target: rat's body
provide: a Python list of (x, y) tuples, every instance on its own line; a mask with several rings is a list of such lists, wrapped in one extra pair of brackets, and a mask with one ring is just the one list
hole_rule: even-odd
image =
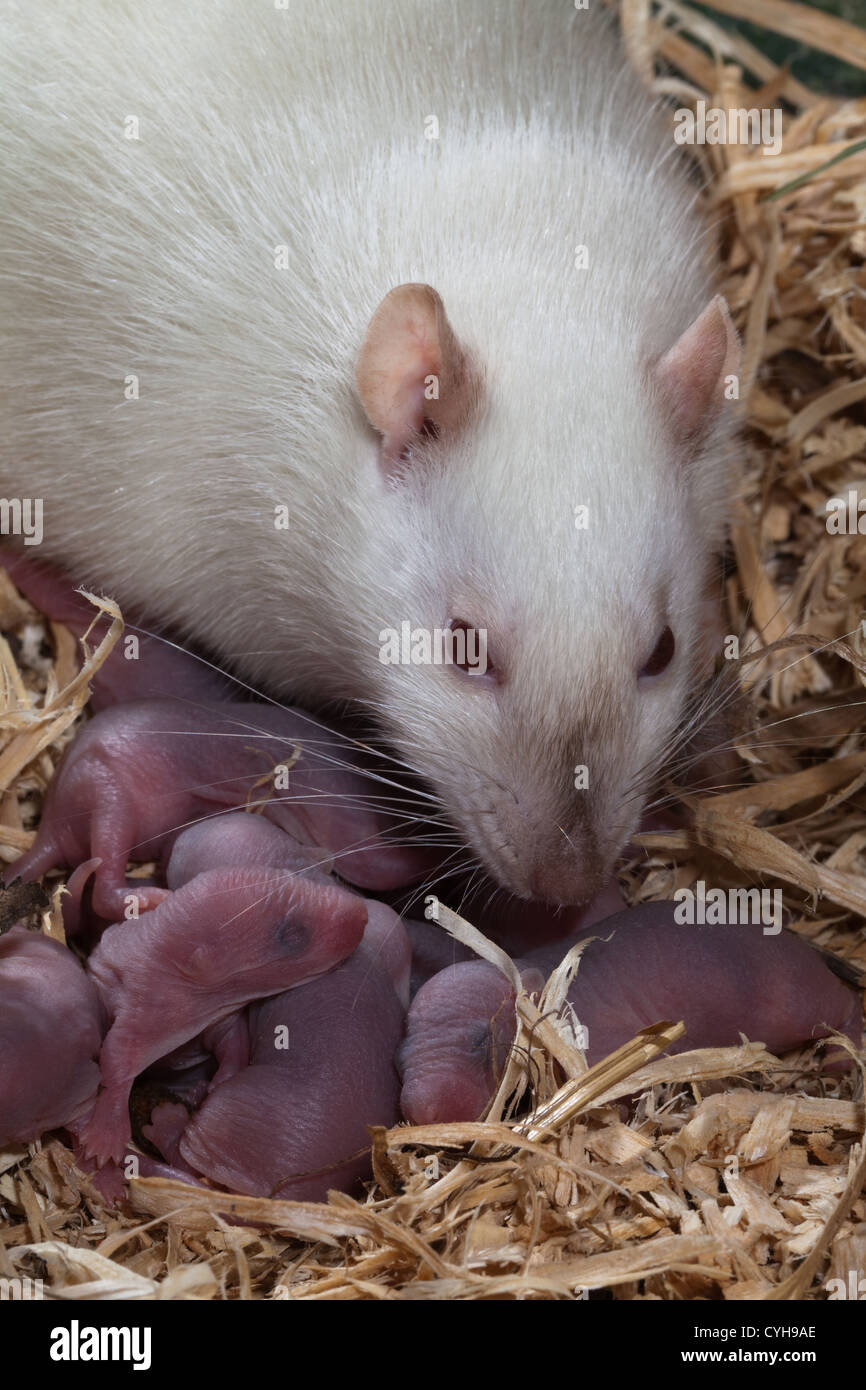
[[(435, 788), (460, 832), (498, 880), (522, 896), (579, 902), (595, 891), (639, 817), (646, 773), (674, 729), (699, 664), (700, 606), (730, 497), (730, 415), (720, 384), (733, 359), (725, 313), (706, 310), (713, 291), (690, 179), (670, 136), (600, 18), (558, 0), (309, 0), (279, 8), (209, 0), (141, 5), (118, 0), (79, 0), (78, 5), (6, 3), (3, 27), (0, 206), (5, 409), (0, 477), (4, 494), (45, 499), (43, 556), (197, 642), (247, 679), (307, 705), (350, 698), (372, 704), (397, 749)], [(442, 666), (382, 664), (382, 630), (444, 627), (453, 617), (485, 630), (499, 684)], [(677, 650), (665, 673), (639, 685), (638, 675), (669, 625)], [(388, 301), (384, 318), (370, 318), (395, 285), (418, 286)], [(418, 403), (431, 376), (439, 379), (442, 400)], [(589, 789), (574, 792), (575, 765), (589, 768)], [(589, 529), (575, 528), (577, 506), (588, 507)], [(417, 437), (428, 416), (438, 437)]]

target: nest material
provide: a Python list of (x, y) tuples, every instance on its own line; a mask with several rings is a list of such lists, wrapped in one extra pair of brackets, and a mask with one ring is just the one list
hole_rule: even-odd
[[(42, 1276), (48, 1295), (67, 1298), (566, 1299), (825, 1298), (866, 1274), (866, 1199), (862, 1059), (849, 1076), (829, 1081), (813, 1048), (776, 1060), (758, 1042), (667, 1057), (661, 1051), (680, 1029), (662, 1024), (587, 1072), (574, 1019), (560, 1011), (572, 962), (554, 974), (540, 1003), (519, 996), (520, 1045), (486, 1122), (371, 1131), (375, 1179), (365, 1200), (336, 1193), (322, 1206), (225, 1195), (156, 1179), (134, 1179), (125, 1213), (107, 1210), (57, 1137), (0, 1156), (0, 1276)], [(692, 797), (693, 829), (644, 837), (642, 857), (629, 865), (622, 880), (631, 903), (663, 898), (696, 882), (779, 885), (803, 935), (866, 970), (866, 758), (860, 735), (866, 678), (866, 535), (828, 532), (828, 498), (866, 495), (866, 99), (841, 101), (818, 96), (746, 41), (678, 1), (622, 0), (620, 15), (629, 57), (648, 85), (685, 106), (701, 98), (722, 109), (785, 106), (784, 147), (775, 158), (743, 145), (694, 148), (709, 178), (708, 212), (717, 232), (726, 296), (743, 339), (744, 479), (733, 532), (735, 571), (727, 578), (728, 631), (744, 635), (742, 677), (755, 703), (756, 725), (736, 744), (742, 778), (734, 788)], [(120, 633), (118, 616), (79, 676), (74, 640), (62, 626), (44, 624), (0, 577), (0, 680), (3, 686), (0, 757), (0, 854), (9, 863), (30, 843), (38, 801), (86, 703), (87, 679)], [(866, 35), (851, 25), (786, 0), (713, 0), (717, 12), (741, 15), (866, 70)], [(41, 927), (63, 937), (56, 891)], [(515, 1083), (524, 1096), (518, 1119), (505, 1099)], [(616, 1101), (637, 1092), (637, 1106), (627, 1112)]]

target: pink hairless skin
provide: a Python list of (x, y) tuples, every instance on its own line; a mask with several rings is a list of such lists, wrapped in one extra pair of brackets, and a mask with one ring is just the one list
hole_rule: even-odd
[[(409, 1000), (410, 947), (401, 921), (386, 904), (349, 894), (316, 870), (312, 880), (294, 878), (282, 867), (293, 853), (290, 838), (261, 819), (239, 814), (187, 830), (176, 842), (166, 874), (175, 891), (132, 932), (126, 923), (107, 929), (88, 966), (112, 1022), (99, 1059), (105, 1088), (81, 1137), (84, 1150), (101, 1161), (120, 1159), (130, 1135), (126, 1101), (132, 1079), (160, 1057), (180, 1069), (169, 1089), (182, 1091), (184, 1062), (193, 1075), (194, 1115), (178, 1102), (159, 1105), (144, 1133), (174, 1167), (249, 1194), (322, 1198), (330, 1186), (345, 1184), (367, 1171), (368, 1123), (395, 1124), (399, 1116), (399, 1083), (394, 1061)], [(211, 1053), (219, 1067), (203, 1088), (195, 1079), (200, 1059)], [(223, 854), (222, 869), (199, 867)], [(262, 995), (277, 997), (245, 1007)]]
[(100, 1076), (97, 1060), (106, 1023), (98, 992), (71, 951), (48, 937), (17, 926), (0, 938), (0, 1146), (30, 1141), (44, 1131), (83, 1119), (93, 1107)]
[(85, 1151), (103, 1161), (120, 1158), (129, 1135), (128, 1096), (135, 1077), (165, 1054), (255, 998), (270, 995), (316, 978), (350, 956), (361, 940), (368, 912), (362, 899), (339, 887), (309, 882), (288, 871), (257, 868), (214, 869), (198, 875), (132, 926), (126, 921), (108, 928), (89, 960), (88, 971), (112, 1020), (99, 1058), (103, 1087), (95, 1111), (82, 1135)]
[[(737, 1044), (742, 1034), (780, 1052), (838, 1030), (860, 1044), (862, 1016), (861, 995), (837, 977), (808, 943), (787, 930), (768, 936), (759, 925), (694, 926), (676, 923), (674, 903), (658, 902), (619, 913), (559, 943), (528, 954), (518, 963), (525, 987), (535, 991), (571, 946), (587, 936), (594, 938), (584, 951), (568, 997), (586, 1034), (586, 1056), (591, 1065), (631, 1039), (641, 1029), (663, 1019), (684, 1020), (687, 1030), (671, 1051)], [(405, 1117), (418, 1124), (478, 1118), (491, 1096), (515, 1030), (513, 989), (502, 973), (491, 964), (477, 960), (460, 962), (432, 976), (415, 995), (399, 1057), (403, 1080), (401, 1103)]]
[[(177, 834), (191, 823), (251, 804), (301, 844), (321, 849), (320, 861), (327, 864), (332, 857), (343, 878), (363, 889), (378, 891), (399, 887), (419, 876), (430, 861), (427, 853), (393, 845), (385, 837), (389, 819), (368, 808), (371, 784), (353, 765), (353, 750), (327, 728), (303, 714), (273, 706), (226, 702), (189, 704), (183, 700), (161, 699), (129, 702), (103, 711), (84, 727), (65, 756), (49, 790), (35, 845), (14, 865), (14, 875), (31, 880), (60, 865), (93, 874), (92, 901), (95, 913), (108, 921), (118, 921), (127, 910), (131, 888), (125, 872), (130, 859), (145, 861), (166, 857)], [(136, 889), (140, 910), (154, 907), (165, 897), (164, 889), (144, 886)]]
[[(349, 960), (326, 977), (252, 1006), (249, 1011), (249, 1049), (245, 1064), (220, 1085), (214, 1085), (191, 1117), (172, 1106), (178, 1130), (164, 1151), (165, 1158), (234, 1191), (302, 1200), (323, 1200), (329, 1188), (346, 1187), (369, 1172), (369, 1124), (392, 1125), (399, 1121), (399, 1079), (393, 1057), (402, 1036), (408, 990), (409, 947), (400, 920), (382, 904), (373, 904), (362, 943)], [(146, 1135), (160, 1147), (158, 1110)]]

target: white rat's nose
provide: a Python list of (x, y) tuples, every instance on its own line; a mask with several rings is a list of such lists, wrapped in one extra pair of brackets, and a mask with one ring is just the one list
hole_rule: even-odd
[(528, 889), (533, 898), (545, 903), (557, 905), (583, 905), (600, 891), (604, 877), (604, 866), (588, 834), (576, 826), (566, 835), (562, 831), (560, 843), (536, 859), (528, 874)]

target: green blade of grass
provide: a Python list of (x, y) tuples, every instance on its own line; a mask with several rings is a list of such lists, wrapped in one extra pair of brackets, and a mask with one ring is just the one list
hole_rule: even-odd
[(774, 201), (806, 184), (849, 156), (866, 149), (866, 138), (848, 146), (837, 154), (814, 169), (790, 181), (779, 188), (763, 196), (759, 201), (764, 202)]

